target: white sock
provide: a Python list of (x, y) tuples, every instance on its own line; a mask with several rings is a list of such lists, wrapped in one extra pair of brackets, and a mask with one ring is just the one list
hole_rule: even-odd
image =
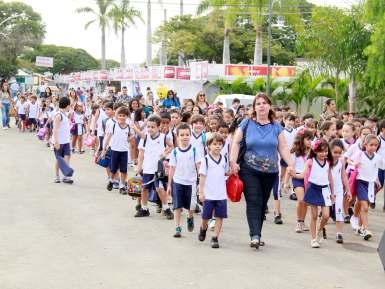
[(164, 203), (163, 205), (162, 203), (162, 210), (164, 211), (168, 209), (169, 209), (169, 207), (168, 203)]
[(147, 206), (146, 206), (142, 204), (142, 209), (144, 210), (148, 210)]

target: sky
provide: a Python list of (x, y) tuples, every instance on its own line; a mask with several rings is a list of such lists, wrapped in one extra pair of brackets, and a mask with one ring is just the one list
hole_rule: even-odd
[[(100, 32), (97, 24), (92, 24), (87, 30), (83, 29), (85, 24), (92, 19), (91, 15), (78, 14), (74, 11), (80, 7), (89, 6), (93, 7), (95, 0), (18, 0), (18, 2), (23, 2), (31, 6), (37, 12), (41, 15), (46, 27), (46, 35), (44, 40), (44, 44), (52, 44), (84, 49), (94, 57), (100, 60), (101, 48)], [(146, 24), (138, 21), (136, 27), (131, 27), (126, 34), (126, 55), (127, 63), (141, 63), (145, 62), (146, 54)], [(157, 0), (152, 0), (153, 4), (152, 9), (152, 28), (154, 32), (163, 20), (163, 8), (167, 8), (167, 16), (171, 17), (179, 14), (179, 0), (163, 0), (164, 6), (159, 5)], [(111, 28), (107, 33), (106, 48), (106, 58), (120, 61), (120, 50), (121, 46), (119, 38)], [(333, 5), (343, 7), (347, 7), (360, 1), (358, 0), (310, 0), (310, 2), (320, 5)], [(184, 14), (195, 14), (199, 0), (184, 0)], [(131, 0), (131, 5), (142, 12), (144, 20), (146, 19), (146, 4), (147, 0)], [(157, 51), (157, 47), (153, 45), (153, 58)], [(16, 2), (14, 1), (6, 0), (6, 2)]]

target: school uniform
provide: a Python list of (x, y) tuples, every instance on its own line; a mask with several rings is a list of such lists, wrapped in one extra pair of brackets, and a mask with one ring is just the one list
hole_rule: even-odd
[(30, 102), (29, 101), (28, 108), (28, 119), (29, 123), (34, 125), (37, 126), (37, 121), (39, 109), (39, 106), (37, 102), (34, 103)]
[[(284, 128), (283, 130), (283, 134), (285, 138), (287, 146), (289, 149), (289, 150), (291, 149), (295, 139), (297, 131), (293, 128), (289, 129), (288, 128)], [(282, 167), (286, 167), (288, 166), (286, 162), (282, 159), (280, 160), (280, 164)]]
[(57, 140), (60, 146), (59, 149), (54, 148), (54, 152), (56, 156), (64, 157), (65, 156), (70, 156), (71, 154), (70, 141), (71, 136), (70, 135), (70, 121), (67, 115), (60, 111), (55, 114), (55, 117), (60, 114), (60, 122), (59, 126), (57, 130), (58, 131)]
[(19, 99), (16, 104), (16, 107), (19, 118), (20, 119), (23, 121), (27, 120), (26, 119), (26, 112), (27, 104), (26, 102), (22, 103), (21, 102)]
[(206, 220), (210, 219), (214, 216), (218, 218), (227, 218), (227, 202), (226, 179), (226, 174), (229, 170), (229, 166), (226, 158), (221, 155), (218, 161), (212, 158), (211, 154), (207, 154), (202, 160), (200, 165), (199, 174), (206, 177), (205, 185), (204, 186), (205, 200), (203, 203), (202, 219)]
[[(380, 162), (378, 173), (378, 178), (381, 186), (384, 186), (385, 176), (385, 139), (381, 134), (379, 137), (380, 144), (379, 147), (377, 151), (377, 155), (379, 156), (381, 161)], [(384, 205), (385, 207), (385, 202)]]
[(161, 154), (165, 151), (167, 144), (167, 139), (165, 134), (160, 133), (154, 137), (149, 134), (146, 135), (145, 138), (140, 140), (138, 147), (139, 150), (144, 150), (144, 157), (142, 167), (143, 171), (142, 180), (143, 184), (143, 188), (150, 191), (155, 189), (161, 187), (165, 188), (166, 183), (156, 179), (155, 174), (158, 169), (158, 162), (160, 159)]
[(102, 151), (103, 147), (104, 137), (106, 129), (106, 125), (108, 118), (104, 110), (100, 108), (99, 112), (99, 116), (97, 121), (96, 122), (96, 135), (99, 139), (99, 151)]
[(80, 113), (74, 112), (73, 115), (74, 127), (73, 125), (72, 134), (75, 136), (82, 136), (85, 132), (85, 117), (84, 113)]
[[(358, 140), (354, 143), (356, 144), (351, 145), (348, 150), (344, 153), (344, 157), (355, 162), (357, 162), (357, 160), (359, 160), (363, 152), (363, 149), (360, 140)], [(350, 164), (349, 163), (346, 169), (348, 176), (355, 168), (355, 166)]]
[(356, 184), (357, 198), (360, 201), (368, 201), (373, 204), (375, 200), (375, 183), (378, 177), (378, 169), (381, 161), (380, 157), (376, 154), (370, 157), (366, 152), (363, 152), (359, 161), (358, 170), (357, 180)]
[[(306, 161), (306, 157), (304, 156), (295, 156), (297, 155), (293, 153), (291, 156), (292, 159), (294, 164), (295, 173), (298, 174), (302, 174), (304, 170)], [(292, 180), (293, 189), (300, 187), (304, 188), (304, 179), (302, 178), (300, 179), (293, 177)]]
[(110, 143), (111, 154), (111, 158), (110, 167), (111, 173), (115, 174), (118, 170), (122, 173), (127, 173), (128, 155), (129, 147), (128, 140), (130, 136), (130, 127), (126, 125), (127, 126), (120, 126), (120, 124), (116, 122), (108, 128), (107, 133), (112, 135)]
[(333, 185), (335, 197), (335, 213), (336, 221), (344, 222), (344, 210), (343, 206), (344, 198), (344, 191), (342, 177), (343, 164), (341, 159), (339, 159), (335, 165), (331, 167), (331, 172), (333, 179)]
[(206, 155), (207, 151), (206, 146), (206, 133), (204, 132), (199, 133), (201, 134), (195, 135), (192, 131), (190, 141), (191, 145), (197, 149), (202, 156), (205, 155)]
[(329, 186), (329, 180), (328, 176), (329, 172), (329, 163), (325, 160), (324, 164), (320, 164), (316, 158), (313, 158), (309, 176), (308, 183), (304, 197), (304, 201), (310, 205), (317, 206), (321, 206), (323, 207), (332, 205), (331, 198), (331, 194)]
[(170, 156), (170, 161), (169, 163), (171, 167), (175, 167), (175, 172), (173, 178), (173, 188), (172, 192), (173, 198), (173, 205), (174, 209), (178, 209), (183, 208), (190, 210), (196, 207), (197, 201), (196, 187), (197, 183), (197, 174), (196, 165), (199, 164), (202, 157), (198, 150), (190, 144), (188, 148), (184, 149), (179, 148), (174, 148)]
[(355, 139), (354, 138), (352, 142), (350, 142), (343, 138), (342, 138), (340, 139), (343, 144), (345, 152), (346, 151), (351, 147), (351, 146), (355, 144), (357, 140)]

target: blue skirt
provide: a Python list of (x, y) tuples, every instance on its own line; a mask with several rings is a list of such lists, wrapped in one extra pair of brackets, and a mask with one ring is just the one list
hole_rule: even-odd
[(292, 178), (292, 181), (293, 189), (297, 189), (296, 188), (300, 187), (304, 188), (304, 179), (298, 179)]
[(324, 197), (322, 193), (322, 189), (329, 187), (327, 186), (320, 186), (309, 182), (305, 193), (304, 200), (307, 204), (315, 206), (325, 206), (325, 201)]

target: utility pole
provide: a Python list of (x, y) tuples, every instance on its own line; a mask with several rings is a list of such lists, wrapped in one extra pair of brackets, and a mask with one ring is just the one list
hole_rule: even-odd
[(151, 0), (148, 0), (147, 5), (147, 28), (146, 53), (146, 64), (147, 66), (151, 66), (152, 64), (152, 36), (151, 17)]
[[(166, 38), (164, 33), (162, 36), (162, 40), (160, 56), (160, 64), (163, 65), (167, 65), (167, 55)], [(164, 25), (167, 21), (167, 9), (165, 8), (163, 9), (164, 15)]]
[(184, 12), (184, 5), (183, 0), (180, 0), (180, 16), (183, 16)]
[(272, 14), (273, 0), (269, 0), (269, 8), (268, 27), (268, 41), (267, 60), (267, 72), (266, 89), (266, 93), (269, 98), (271, 94), (270, 80), (270, 76), (271, 58), (271, 49), (272, 33), (271, 29), (272, 23)]
[[(178, 66), (184, 66), (184, 55), (183, 51), (178, 51)], [(182, 17), (184, 13), (184, 7), (183, 0), (180, 0), (180, 17)]]

